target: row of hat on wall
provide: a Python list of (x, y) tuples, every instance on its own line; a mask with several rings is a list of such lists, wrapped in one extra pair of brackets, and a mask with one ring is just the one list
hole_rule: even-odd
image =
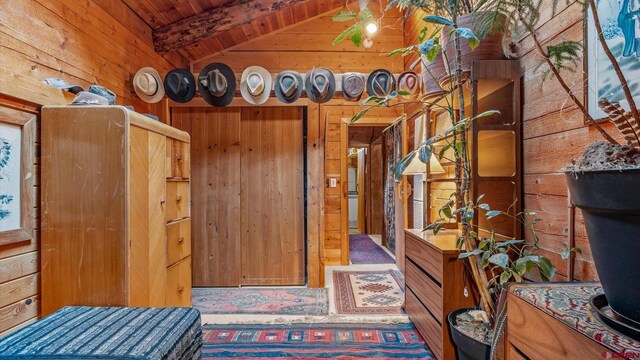
[[(419, 94), (421, 81), (415, 72), (404, 72), (396, 78), (389, 70), (377, 69), (367, 76), (361, 73), (351, 72), (338, 75), (341, 81), (336, 84), (336, 75), (328, 69), (320, 67), (314, 68), (303, 76), (295, 71), (283, 71), (277, 74), (274, 80), (270, 72), (261, 66), (250, 66), (243, 71), (239, 86), (242, 97), (249, 103), (258, 105), (266, 102), (272, 90), (279, 101), (289, 104), (299, 99), (304, 91), (311, 102), (323, 103), (332, 99), (337, 91), (341, 91), (345, 101), (360, 101), (365, 91), (371, 96), (384, 97), (399, 89), (404, 97), (413, 98)], [(236, 95), (236, 76), (230, 67), (222, 63), (211, 63), (201, 70), (196, 81), (194, 75), (187, 69), (175, 69), (169, 72), (163, 80), (155, 69), (147, 67), (141, 69), (134, 75), (133, 84), (136, 94), (143, 100), (150, 103), (158, 102), (166, 95), (175, 102), (186, 103), (193, 99), (197, 89), (204, 100), (211, 105), (221, 107), (228, 106)]]

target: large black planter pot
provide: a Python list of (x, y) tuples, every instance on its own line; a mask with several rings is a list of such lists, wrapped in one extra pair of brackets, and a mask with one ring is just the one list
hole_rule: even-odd
[(610, 306), (617, 313), (640, 324), (640, 277), (638, 272), (640, 264), (640, 169), (628, 169), (630, 170), (594, 171), (579, 173), (567, 173), (566, 177), (573, 204), (582, 210), (588, 237), (596, 268), (605, 294)]
[(463, 308), (454, 311), (448, 314), (447, 319), (452, 340), (455, 345), (457, 354), (457, 360), (490, 360), (491, 344), (481, 342), (464, 334), (456, 328), (457, 322), (457, 315), (472, 310), (476, 310), (473, 308)]

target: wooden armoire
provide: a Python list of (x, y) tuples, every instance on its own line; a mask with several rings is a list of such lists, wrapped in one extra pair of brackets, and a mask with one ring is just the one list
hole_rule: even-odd
[(42, 219), (41, 233), (42, 315), (47, 315), (67, 305), (118, 306), (191, 306), (190, 139), (186, 133), (120, 106), (44, 106), (42, 113), (41, 149)]

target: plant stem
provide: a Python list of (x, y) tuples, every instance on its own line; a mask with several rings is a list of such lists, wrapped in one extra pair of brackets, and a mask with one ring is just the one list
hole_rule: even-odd
[[(463, 167), (469, 166), (467, 152), (466, 127), (460, 132), (461, 154), (458, 154), (458, 150), (453, 150), (456, 155), (456, 177), (461, 180), (456, 188), (457, 206), (458, 210), (464, 208), (470, 197), (469, 174), (469, 170)], [(469, 257), (469, 261), (472, 262), (471, 267), (472, 275), (479, 293), (482, 307), (488, 314), (490, 319), (493, 319), (495, 309), (488, 287), (489, 282), (480, 260), (477, 256), (474, 255)], [(454, 59), (455, 69), (455, 79), (457, 86), (459, 105), (459, 121), (465, 120), (465, 102), (463, 88), (463, 76), (461, 53), (460, 34), (456, 31), (453, 32), (456, 55)], [(475, 242), (471, 235), (471, 225), (464, 214), (460, 222), (462, 226), (462, 235), (466, 250), (471, 252), (475, 247)], [(457, 7), (452, 7), (451, 11), (453, 26), (457, 30)], [(456, 131), (454, 133), (454, 144), (457, 139)], [(454, 115), (453, 119), (454, 127), (457, 122)]]
[(634, 99), (632, 95), (625, 77), (617, 60), (612, 53), (604, 37), (595, 2), (594, 0), (589, 0), (589, 5), (594, 19), (594, 23), (599, 40), (605, 53), (609, 59), (614, 69), (619, 80), (632, 114), (636, 122), (640, 122), (640, 116)]
[[(544, 50), (537, 36), (535, 29), (529, 25), (527, 25), (527, 29), (531, 35), (537, 50), (541, 56), (542, 56), (552, 72), (565, 91), (589, 121), (602, 135), (606, 140), (613, 144), (619, 144), (616, 140), (611, 137), (601, 126), (598, 122), (594, 120), (582, 103), (580, 102), (566, 83)], [(521, 16), (521, 20), (526, 24), (526, 23)]]

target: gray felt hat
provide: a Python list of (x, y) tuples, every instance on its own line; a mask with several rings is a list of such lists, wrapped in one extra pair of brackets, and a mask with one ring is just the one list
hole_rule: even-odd
[(306, 74), (305, 79), (305, 89), (308, 97), (312, 102), (319, 103), (323, 103), (331, 100), (335, 92), (336, 86), (334, 74), (330, 70), (320, 67), (319, 68), (315, 68)]
[(283, 71), (276, 76), (274, 90), (276, 96), (282, 103), (292, 103), (299, 99), (302, 93), (304, 85), (302, 77), (297, 71)]

